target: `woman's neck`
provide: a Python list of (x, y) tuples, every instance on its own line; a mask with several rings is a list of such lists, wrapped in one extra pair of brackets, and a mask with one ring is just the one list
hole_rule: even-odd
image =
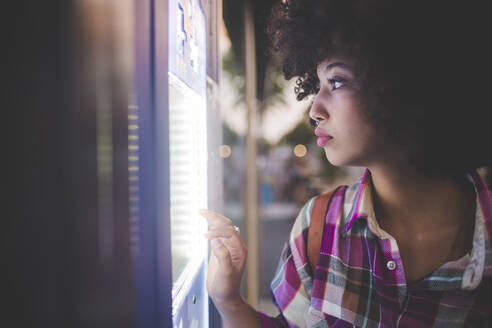
[(454, 224), (463, 221), (463, 207), (470, 208), (471, 202), (475, 202), (473, 186), (469, 183), (463, 184), (450, 178), (434, 177), (429, 178), (418, 174), (413, 169), (406, 167), (386, 166), (369, 167), (373, 189), (373, 196), (374, 208), (377, 219), (391, 220), (395, 224), (411, 227), (421, 226), (425, 223), (426, 228), (438, 227), (444, 224)]

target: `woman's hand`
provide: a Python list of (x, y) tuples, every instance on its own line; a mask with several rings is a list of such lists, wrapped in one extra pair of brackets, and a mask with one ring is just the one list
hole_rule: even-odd
[(202, 209), (198, 212), (207, 219), (210, 230), (204, 236), (211, 241), (212, 254), (209, 261), (207, 277), (207, 289), (210, 296), (214, 302), (224, 303), (225, 302), (237, 302), (240, 298), (240, 284), (245, 265), (247, 253), (247, 249), (240, 237), (239, 233), (235, 230), (231, 220), (219, 214), (209, 210)]

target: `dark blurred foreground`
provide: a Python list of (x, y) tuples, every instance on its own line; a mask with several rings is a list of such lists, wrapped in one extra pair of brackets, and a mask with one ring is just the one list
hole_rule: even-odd
[[(2, 259), (0, 296), (2, 300), (0, 327), (134, 327), (135, 315), (133, 305), (129, 247), (118, 247), (129, 241), (124, 235), (126, 220), (114, 223), (116, 233), (112, 257), (103, 263), (97, 253), (97, 237), (90, 234), (96, 222), (96, 213), (90, 212), (97, 207), (95, 184), (96, 170), (94, 144), (95, 114), (90, 100), (95, 87), (89, 85), (82, 56), (84, 51), (89, 51), (90, 40), (81, 40), (76, 30), (78, 17), (74, 14), (73, 1), (53, 0), (49, 1), (14, 1), (2, 6), (2, 110), (6, 134), (3, 139), (7, 150), (2, 157), (8, 168), (4, 171), (3, 188), (5, 192), (1, 243)], [(122, 206), (115, 207), (127, 211), (127, 186), (115, 186), (114, 202)], [(116, 138), (120, 129), (127, 129), (126, 116), (113, 117)], [(129, 172), (123, 166), (119, 172), (117, 167), (113, 173), (115, 177)], [(115, 153), (127, 146), (126, 141), (122, 141), (120, 150), (117, 141)], [(111, 94), (117, 96), (119, 90), (112, 90)]]

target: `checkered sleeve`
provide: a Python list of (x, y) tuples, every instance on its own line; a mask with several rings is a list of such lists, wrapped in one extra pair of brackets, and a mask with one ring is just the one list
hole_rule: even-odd
[(307, 237), (311, 213), (315, 198), (314, 196), (303, 206), (296, 219), (290, 233), (289, 239), (284, 245), (276, 272), (270, 286), (270, 290), (273, 302), (281, 313), (276, 318), (270, 317), (263, 313), (259, 313), (262, 319), (262, 327), (266, 328), (281, 327), (305, 327), (305, 321), (311, 302), (312, 276), (307, 259)]

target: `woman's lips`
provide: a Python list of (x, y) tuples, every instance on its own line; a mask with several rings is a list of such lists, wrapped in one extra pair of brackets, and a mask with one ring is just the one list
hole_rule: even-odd
[(318, 146), (320, 147), (324, 147), (327, 142), (333, 138), (331, 137), (318, 137), (317, 142)]
[(319, 147), (323, 147), (327, 142), (333, 138), (333, 137), (323, 132), (318, 128), (316, 128), (315, 131), (315, 135), (318, 136), (317, 143)]

